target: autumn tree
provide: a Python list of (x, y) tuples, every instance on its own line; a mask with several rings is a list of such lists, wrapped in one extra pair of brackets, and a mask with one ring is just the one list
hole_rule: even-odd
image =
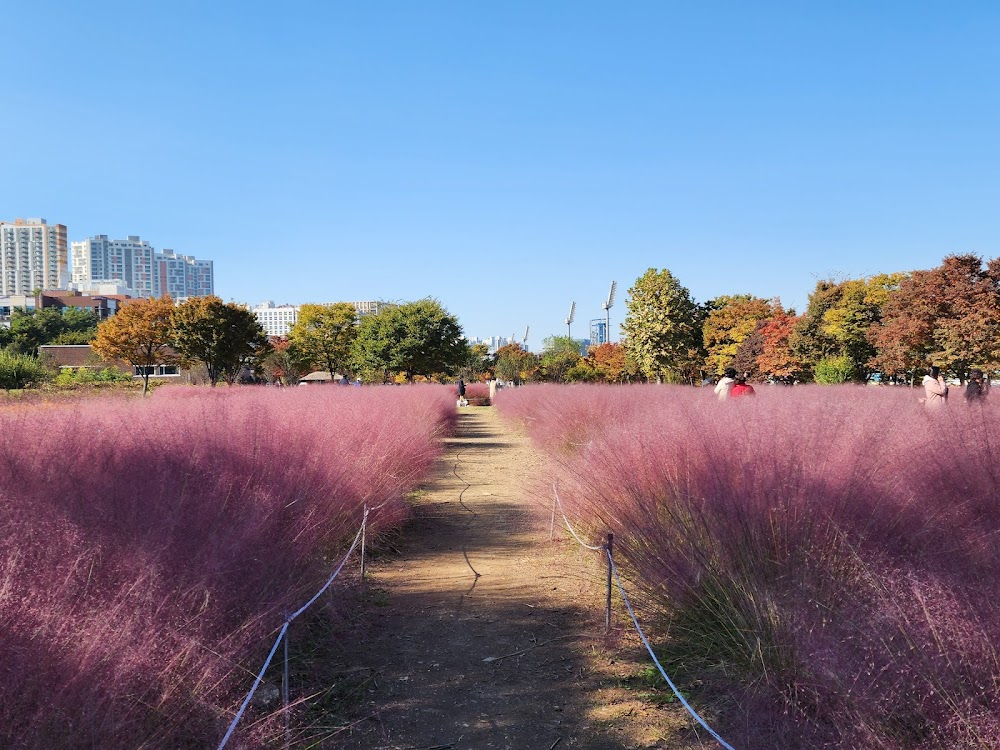
[(536, 367), (536, 358), (518, 343), (511, 343), (499, 348), (495, 356), (495, 371), (498, 379), (518, 384), (528, 378), (530, 374)]
[(650, 379), (694, 382), (699, 376), (704, 360), (702, 326), (705, 315), (704, 308), (695, 303), (687, 289), (666, 269), (659, 271), (650, 267), (635, 283), (629, 291), (626, 316), (622, 329), (628, 340), (628, 347), (641, 373)]
[(759, 322), (768, 319), (773, 312), (772, 303), (767, 300), (747, 295), (721, 296), (708, 304), (709, 311), (703, 324), (703, 336), (705, 348), (707, 352), (706, 361), (708, 371), (714, 375), (721, 375), (733, 362), (741, 345), (747, 337), (754, 333)]
[(353, 304), (345, 302), (326, 305), (306, 304), (301, 307), (297, 321), (289, 332), (288, 339), (294, 348), (315, 365), (320, 366), (328, 372), (332, 379), (337, 373), (344, 374), (351, 368), (352, 349), (358, 334), (358, 316)]
[[(882, 274), (862, 279), (850, 279), (839, 282), (824, 280), (819, 282), (810, 297), (807, 310), (798, 323), (790, 343), (797, 357), (811, 370), (824, 359), (848, 357), (853, 363), (854, 378), (866, 381), (874, 374), (869, 364), (877, 352), (869, 336), (870, 329), (881, 321), (884, 307), (898, 288), (904, 274)], [(843, 360), (837, 359), (837, 372), (844, 372)]]
[(277, 382), (287, 386), (293, 386), (298, 384), (302, 377), (308, 374), (310, 365), (308, 361), (286, 337), (274, 337), (270, 340), (271, 348), (262, 361), (262, 367), (267, 378), (272, 382)]
[(610, 383), (623, 383), (628, 381), (636, 374), (627, 356), (625, 347), (620, 343), (605, 342), (599, 345), (590, 347), (586, 359), (588, 364), (596, 373), (600, 380)]
[(801, 318), (779, 308), (767, 321), (762, 322), (757, 331), (762, 338), (760, 352), (756, 355), (757, 375), (760, 379), (770, 378), (778, 381), (787, 382), (801, 381), (808, 377), (808, 369), (790, 345), (790, 340), (793, 336)]
[(245, 368), (256, 369), (270, 348), (266, 334), (254, 314), (246, 307), (233, 303), (226, 303), (215, 295), (192, 298), (176, 307), (172, 316), (172, 346), (185, 360), (201, 362), (206, 368), (210, 384), (214, 387), (221, 378), (232, 385)]
[(92, 346), (102, 358), (109, 361), (120, 360), (128, 363), (138, 370), (143, 379), (143, 396), (148, 392), (149, 380), (153, 367), (160, 364), (174, 364), (177, 360), (177, 354), (171, 349), (173, 302), (167, 294), (157, 299), (139, 299), (130, 301), (119, 309), (115, 315), (102, 322), (98, 327), (97, 334)]
[(890, 296), (884, 307), (881, 321), (871, 327), (869, 336), (878, 353), (871, 359), (870, 366), (890, 376), (913, 378), (916, 370), (934, 363), (963, 381), (973, 367), (994, 369), (1000, 366), (1000, 259), (991, 260), (984, 268), (981, 257), (967, 254), (947, 256), (936, 269), (915, 271), (900, 282), (898, 290)]

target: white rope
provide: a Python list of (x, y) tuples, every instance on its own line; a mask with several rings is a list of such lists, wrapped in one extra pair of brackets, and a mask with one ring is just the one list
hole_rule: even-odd
[(287, 617), (269, 653), (250, 690), (216, 750), (223, 750), (243, 715), (262, 679), (277, 649), (285, 635), (291, 622), (308, 609), (329, 587), (338, 576), (357, 545), (367, 525), (368, 511), (366, 510), (360, 527), (349, 549), (336, 569), (324, 585), (310, 600), (291, 615)]
[(665, 681), (685, 708), (691, 715), (720, 745), (728, 750), (735, 750), (721, 736), (710, 727), (690, 705), (666, 673), (655, 654), (636, 617), (621, 581), (617, 567), (610, 552), (606, 553), (618, 587), (629, 614), (643, 643)]
[(605, 549), (605, 545), (599, 545), (595, 546), (587, 544), (577, 534), (572, 527), (563, 509), (557, 488), (557, 483), (553, 483), (553, 488), (557, 505), (566, 527), (569, 532), (580, 545), (590, 550), (595, 551)]
[(289, 622), (287, 620), (283, 625), (260, 671), (256, 677), (251, 689), (230, 725), (224, 737), (218, 746), (217, 750), (222, 750), (226, 745), (252, 698), (262, 678), (286, 632), (289, 626)]

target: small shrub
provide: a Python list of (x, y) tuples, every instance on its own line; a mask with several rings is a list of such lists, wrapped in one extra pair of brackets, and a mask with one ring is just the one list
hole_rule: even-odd
[(0, 388), (7, 390), (26, 388), (44, 381), (48, 378), (48, 372), (42, 363), (35, 357), (23, 354), (18, 354), (4, 348), (0, 353)]

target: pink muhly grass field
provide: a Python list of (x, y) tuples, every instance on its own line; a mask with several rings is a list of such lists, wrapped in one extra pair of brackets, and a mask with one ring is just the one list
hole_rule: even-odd
[[(405, 497), (439, 453), (437, 437), (450, 428), (456, 413), (449, 389), (417, 386), (404, 388), (164, 389), (145, 401), (102, 400), (0, 409), (0, 631), (4, 634), (0, 667), (0, 746), (14, 748), (215, 747), (244, 696), (288, 610), (295, 610), (324, 583), (359, 528), (363, 504), (387, 503), (369, 518), (373, 535), (398, 525), (407, 515)], [(229, 746), (256, 747), (275, 731), (274, 721), (250, 728), (257, 713)]]
[(550, 456), (551, 474), (572, 522), (598, 541), (607, 530), (615, 533), (617, 557), (646, 619), (659, 624), (660, 650), (671, 670), (704, 681), (696, 696), (715, 711), (725, 738), (737, 748), (1000, 748), (1000, 405), (968, 406), (957, 392), (942, 413), (927, 413), (917, 401), (920, 392), (904, 388), (760, 386), (756, 398), (717, 403), (710, 390), (668, 386), (594, 387), (529, 387), (502, 392), (497, 408), (522, 426)]

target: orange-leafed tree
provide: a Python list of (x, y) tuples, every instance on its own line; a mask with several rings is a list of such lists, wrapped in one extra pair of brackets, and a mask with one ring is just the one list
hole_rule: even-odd
[(128, 302), (117, 313), (100, 324), (92, 347), (104, 360), (119, 360), (129, 363), (139, 371), (143, 379), (143, 396), (148, 392), (150, 375), (155, 365), (176, 363), (177, 355), (170, 347), (174, 304), (168, 294), (156, 299), (140, 299)]
[(636, 374), (630, 371), (630, 364), (626, 355), (625, 347), (618, 343), (606, 342), (590, 348), (586, 360), (589, 365), (596, 371), (601, 380), (610, 383), (621, 383), (626, 381)]
[(758, 373), (762, 379), (769, 377), (782, 381), (803, 380), (807, 375), (807, 367), (790, 344), (790, 340), (802, 318), (779, 309), (771, 318), (761, 323), (758, 332), (762, 336), (761, 348), (756, 358)]

